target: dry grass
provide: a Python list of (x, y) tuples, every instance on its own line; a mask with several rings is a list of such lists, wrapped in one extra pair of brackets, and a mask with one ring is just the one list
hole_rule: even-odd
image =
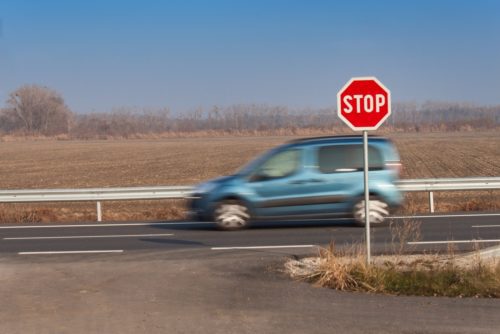
[(401, 255), (405, 254), (407, 251), (412, 252), (415, 246), (409, 246), (408, 242), (415, 242), (421, 240), (421, 231), (420, 233), (421, 222), (410, 219), (403, 219), (401, 223), (397, 223), (393, 221), (389, 221), (389, 227), (391, 234), (391, 240), (392, 254)]
[[(297, 136), (226, 136), (197, 138), (167, 138), (148, 140), (112, 140), (90, 141), (51, 140), (1, 142), (0, 147), (0, 189), (73, 188), (97, 187), (166, 185), (189, 185), (214, 177), (231, 173), (261, 152)], [(391, 134), (400, 151), (404, 165), (403, 178), (413, 178), (485, 176), (500, 176), (500, 131), (487, 132)], [(2, 205), (0, 221), (57, 221), (61, 220), (82, 221), (95, 219), (94, 203), (72, 203), (68, 204), (21, 205)], [(126, 209), (131, 203), (104, 203), (104, 218), (108, 220), (180, 218), (183, 209), (180, 202), (169, 205), (165, 201), (153, 202), (137, 202), (132, 211)], [(436, 211), (484, 210), (500, 208), (499, 192), (443, 193), (435, 193)], [(426, 194), (409, 194), (404, 211), (409, 212), (428, 211)], [(166, 213), (160, 213), (165, 206)]]
[(445, 256), (433, 255), (425, 255), (401, 256), (403, 255), (373, 257), (371, 266), (366, 263), (365, 252), (361, 246), (338, 250), (333, 243), (328, 248), (320, 250), (319, 257), (288, 261), (285, 265), (287, 271), (293, 278), (308, 281), (321, 286), (343, 291), (356, 291), (400, 295), (440, 296), (457, 297), (479, 297), (500, 298), (500, 262), (493, 260), (483, 261), (479, 255), (466, 258), (456, 258), (452, 252)]
[(500, 266), (498, 262), (487, 263), (479, 261), (467, 266), (459, 266), (453, 259), (448, 258), (444, 261), (440, 258), (433, 256), (421, 257), (403, 262), (396, 262), (385, 260), (370, 266), (366, 264), (364, 257), (358, 254), (348, 255), (336, 251), (334, 246), (322, 252), (317, 270), (311, 277), (318, 285), (333, 288), (338, 290), (359, 291), (365, 291), (377, 293), (429, 296), (468, 297), (487, 297), (500, 298)]
[(360, 244), (352, 244), (345, 247), (337, 248), (333, 242), (326, 248), (321, 248), (317, 257), (306, 258), (299, 260), (290, 260), (285, 263), (286, 270), (293, 278), (312, 282), (320, 286), (343, 291), (358, 291), (402, 295), (442, 296), (455, 297), (489, 297), (500, 298), (500, 263), (496, 257), (486, 254), (481, 255), (478, 245), (474, 245), (474, 253), (457, 257), (451, 243), (446, 254), (425, 254), (409, 255), (415, 251), (407, 242), (420, 240), (421, 235), (420, 228), (421, 222), (413, 220), (404, 220), (400, 223), (390, 222), (389, 230), (392, 237), (389, 247), (388, 255), (381, 255), (373, 256), (371, 264), (367, 264), (365, 246)]
[[(96, 204), (91, 202), (79, 202), (75, 203), (47, 203), (39, 204), (35, 203), (31, 204), (18, 203), (10, 204), (0, 204), (0, 222), (9, 223), (27, 223), (78, 222), (87, 222), (96, 221)], [(183, 200), (157, 200), (153, 201), (107, 201), (102, 203), (103, 221), (110, 221), (175, 220), (184, 219), (184, 215), (185, 205)]]

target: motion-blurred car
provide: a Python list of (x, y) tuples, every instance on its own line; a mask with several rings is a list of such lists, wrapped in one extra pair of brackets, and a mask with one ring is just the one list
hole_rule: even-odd
[[(220, 229), (231, 230), (245, 228), (251, 221), (260, 220), (285, 219), (322, 219), (348, 215), (354, 218), (357, 223), (364, 224), (365, 211), (363, 169), (363, 140), (361, 136), (333, 136), (327, 137), (300, 139), (284, 144), (269, 151), (248, 164), (234, 175), (218, 178), (202, 183), (195, 188), (189, 203), (190, 214), (193, 219), (215, 222)], [(394, 184), (400, 173), (401, 165), (398, 153), (393, 143), (387, 138), (370, 136), (368, 141), (370, 206), (370, 222), (375, 224), (380, 223), (388, 216), (391, 209), (401, 205), (402, 196)]]

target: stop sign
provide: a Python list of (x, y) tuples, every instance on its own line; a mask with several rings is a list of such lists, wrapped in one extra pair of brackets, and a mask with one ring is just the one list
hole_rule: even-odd
[(376, 130), (385, 120), (391, 113), (390, 91), (379, 81), (374, 77), (357, 77), (350, 80), (337, 94), (337, 109), (338, 115), (351, 129), (364, 131), (369, 130)]

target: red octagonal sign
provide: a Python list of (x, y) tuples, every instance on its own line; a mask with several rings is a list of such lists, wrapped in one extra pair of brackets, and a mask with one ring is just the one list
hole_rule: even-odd
[(337, 108), (338, 116), (352, 129), (358, 131), (371, 130), (375, 130), (388, 118), (391, 113), (391, 108), (390, 91), (379, 81), (374, 77), (357, 77), (350, 80), (337, 94)]

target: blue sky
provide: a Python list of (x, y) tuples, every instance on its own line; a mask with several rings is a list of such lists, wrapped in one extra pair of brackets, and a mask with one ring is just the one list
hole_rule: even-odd
[(490, 0), (453, 1), (443, 0), (371, 1), (257, 0), (109, 1), (1, 0), (0, 5), (1, 32), (0, 41), (0, 106), (4, 103), (8, 93), (23, 84), (34, 83), (50, 87), (60, 92), (75, 112), (107, 111), (120, 106), (143, 107), (169, 107), (175, 112), (189, 111), (194, 108), (239, 103), (263, 103), (298, 108), (335, 106), (337, 92), (350, 77), (357, 76), (376, 76), (392, 91), (393, 101), (409, 101), (422, 102), (429, 100), (500, 104), (500, 1)]

